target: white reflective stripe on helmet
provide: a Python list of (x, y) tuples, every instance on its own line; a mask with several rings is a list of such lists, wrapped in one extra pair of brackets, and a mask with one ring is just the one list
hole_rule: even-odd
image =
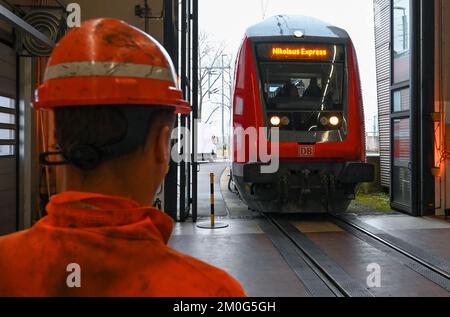
[(46, 71), (44, 81), (52, 79), (75, 77), (92, 77), (96, 76), (109, 77), (126, 77), (152, 79), (169, 81), (173, 83), (176, 83), (173, 72), (169, 68), (142, 64), (125, 63), (103, 62), (72, 62), (49, 66)]

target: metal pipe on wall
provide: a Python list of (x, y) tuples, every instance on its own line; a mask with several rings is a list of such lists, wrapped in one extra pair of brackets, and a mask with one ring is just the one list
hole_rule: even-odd
[[(178, 164), (171, 159), (169, 164), (170, 168), (168, 173), (166, 176), (164, 184), (164, 211), (172, 217), (176, 222), (178, 215), (178, 201), (177, 197), (178, 193)], [(178, 47), (177, 34), (175, 33), (174, 22), (174, 11), (173, 0), (164, 0), (164, 46), (168, 52), (174, 63), (176, 66), (178, 63)], [(172, 139), (171, 148), (177, 143)], [(175, 125), (179, 124), (177, 119)]]
[[(187, 44), (186, 69), (186, 79), (188, 82), (186, 89), (186, 96), (188, 101), (192, 102), (192, 76), (191, 78), (192, 70), (192, 28), (191, 9), (192, 5), (191, 0), (184, 0), (186, 4), (187, 20), (187, 28), (188, 36), (186, 40)], [(188, 159), (187, 168), (188, 168), (187, 179), (187, 191), (186, 195), (189, 201), (187, 204), (192, 208), (193, 199), (191, 186), (192, 182), (192, 175), (194, 171), (192, 166), (191, 160)], [(186, 118), (186, 125), (190, 130), (192, 118), (189, 114)], [(189, 151), (192, 151), (192, 146), (189, 146)], [(187, 143), (191, 144), (191, 140), (188, 140)], [(186, 154), (189, 156), (190, 152)]]
[(419, 127), (421, 132), (419, 137), (420, 143), (420, 165), (419, 176), (420, 182), (419, 187), (420, 193), (419, 208), (422, 216), (435, 214), (435, 179), (431, 172), (435, 164), (434, 155), (434, 123), (431, 118), (431, 114), (434, 112), (435, 92), (435, 74), (434, 67), (428, 67), (435, 64), (435, 5), (435, 1), (420, 0), (420, 34), (419, 32), (420, 53), (419, 86), (420, 91), (419, 108)]
[[(186, 79), (187, 49), (187, 7), (186, 0), (181, 0), (181, 8), (180, 23), (181, 25), (180, 62), (179, 70), (181, 87), (184, 93), (184, 96), (187, 101), (187, 83)], [(180, 167), (180, 221), (185, 221), (188, 214), (186, 198), (187, 186), (186, 178), (187, 164), (186, 162), (181, 162)], [(180, 123), (183, 130), (186, 126), (187, 116), (181, 115)], [(186, 152), (185, 141), (183, 138), (183, 145), (182, 149), (183, 157), (186, 158)]]
[(38, 198), (39, 189), (36, 174), (39, 168), (39, 163), (36, 158), (38, 139), (36, 134), (35, 115), (30, 105), (32, 100), (32, 91), (34, 91), (34, 84), (31, 79), (34, 78), (35, 68), (32, 59), (23, 57), (19, 59), (19, 82), (20, 86), (19, 95), (19, 133), (18, 137), (19, 139), (18, 158), (19, 162), (18, 166), (19, 178), (18, 192), (19, 200), (19, 221), (18, 226), (20, 230), (30, 228), (33, 224), (35, 218), (35, 214), (38, 209)]
[(144, 0), (144, 10), (145, 14), (144, 19), (144, 31), (147, 33), (149, 33), (149, 19), (148, 15), (149, 9), (148, 0)]
[(410, 13), (411, 17), (410, 30), (411, 47), (410, 70), (410, 99), (411, 108), (410, 119), (410, 135), (411, 162), (410, 166), (411, 178), (411, 211), (414, 216), (419, 216), (421, 212), (419, 211), (420, 201), (420, 163), (419, 159), (420, 155), (420, 147), (419, 143), (420, 135), (419, 131), (420, 127), (420, 114), (419, 116), (420, 103), (420, 40), (419, 36), (420, 32), (420, 0), (410, 0)]
[[(440, 73), (441, 76), (440, 81), (441, 85), (440, 90), (442, 94), (440, 103), (442, 116), (441, 117), (441, 127), (443, 148), (446, 153), (445, 157), (442, 183), (443, 203), (444, 209), (450, 209), (450, 30), (450, 6), (447, 0), (441, 0), (441, 36), (440, 41), (441, 45), (440, 52), (441, 56)], [(443, 73), (445, 69), (447, 73)]]
[(199, 116), (198, 111), (198, 104), (199, 100), (198, 95), (198, 87), (199, 81), (198, 76), (199, 62), (198, 58), (199, 52), (199, 44), (198, 37), (199, 33), (198, 18), (198, 0), (192, 0), (192, 48), (192, 104), (193, 108), (192, 121), (192, 126), (191, 130), (193, 139), (192, 140), (193, 147), (192, 148), (192, 216), (194, 223), (197, 219), (197, 202), (198, 180), (197, 170), (198, 166), (197, 161), (197, 120)]
[(436, 183), (436, 187), (439, 191), (436, 190), (436, 210), (438, 214), (443, 215), (446, 208), (446, 167), (445, 160), (442, 162), (442, 152), (445, 151), (446, 146), (445, 142), (445, 106), (446, 104), (444, 94), (446, 88), (444, 79), (445, 59), (445, 30), (446, 30), (444, 22), (445, 10), (445, 4), (446, 0), (439, 0), (435, 10), (436, 15), (439, 20), (436, 24), (436, 30), (437, 42), (436, 46), (437, 50), (435, 54), (437, 61), (435, 66), (437, 85), (436, 84), (437, 96), (437, 106), (435, 107), (435, 111), (441, 114), (439, 123), (434, 127), (438, 129), (435, 142), (436, 152), (437, 157), (435, 159), (438, 165), (437, 166), (441, 168), (440, 175)]

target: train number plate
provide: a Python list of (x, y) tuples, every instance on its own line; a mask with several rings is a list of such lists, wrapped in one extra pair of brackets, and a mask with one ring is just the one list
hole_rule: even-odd
[(315, 155), (315, 147), (313, 146), (300, 146), (299, 149), (299, 157), (314, 157)]

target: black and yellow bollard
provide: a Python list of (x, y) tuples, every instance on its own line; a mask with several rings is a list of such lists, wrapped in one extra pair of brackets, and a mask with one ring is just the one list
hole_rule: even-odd
[(215, 220), (214, 199), (214, 173), (210, 173), (210, 210), (211, 212), (210, 217), (211, 221), (211, 225), (213, 228), (215, 224)]
[(225, 228), (229, 226), (228, 224), (220, 223), (216, 223), (215, 220), (215, 204), (214, 189), (215, 177), (214, 173), (210, 173), (210, 223), (202, 223), (197, 225), (197, 227), (204, 229), (220, 229)]

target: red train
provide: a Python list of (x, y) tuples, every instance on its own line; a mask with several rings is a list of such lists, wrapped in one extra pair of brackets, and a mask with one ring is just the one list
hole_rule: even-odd
[[(358, 183), (374, 181), (374, 167), (366, 162), (364, 116), (359, 72), (355, 49), (347, 32), (318, 20), (306, 17), (280, 15), (268, 19), (248, 29), (239, 52), (236, 63), (233, 109), (233, 125), (234, 131), (232, 176), (241, 196), (251, 209), (266, 212), (341, 212), (346, 210), (354, 197)], [(262, 167), (269, 165), (263, 154), (266, 146), (272, 150), (278, 145), (279, 151), (271, 150), (272, 161), (279, 160), (279, 167), (270, 173), (263, 172)], [(278, 139), (270, 128), (279, 128)], [(251, 137), (251, 131), (257, 131), (257, 140)]]

